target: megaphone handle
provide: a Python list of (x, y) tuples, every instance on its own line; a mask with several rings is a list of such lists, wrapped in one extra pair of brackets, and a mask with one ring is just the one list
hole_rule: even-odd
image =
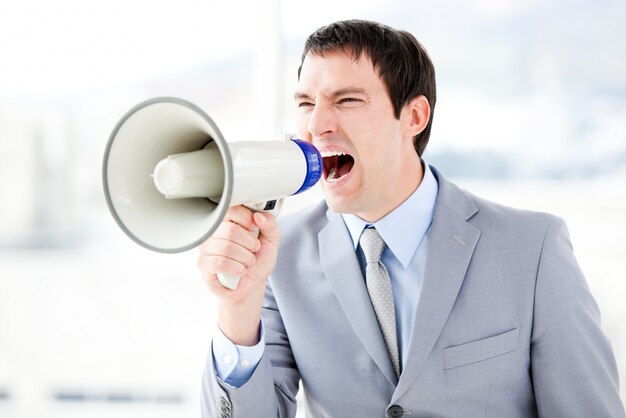
[(218, 273), (218, 280), (221, 285), (229, 289), (234, 290), (237, 288), (240, 278), (240, 276), (233, 275), (221, 273)]
[[(237, 288), (240, 278), (240, 276), (222, 273), (218, 273), (217, 276), (218, 276), (218, 280), (222, 286), (223, 286), (229, 289), (234, 290)], [(256, 231), (254, 236), (258, 237), (260, 231)]]

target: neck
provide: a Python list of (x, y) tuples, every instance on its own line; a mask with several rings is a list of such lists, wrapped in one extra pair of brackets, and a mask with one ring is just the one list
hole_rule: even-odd
[(388, 204), (370, 212), (356, 213), (354, 214), (368, 223), (374, 223), (383, 218), (405, 202), (417, 189), (423, 180), (424, 172), (421, 160), (418, 156), (417, 161), (412, 165), (404, 169), (399, 172), (400, 180), (396, 183), (397, 187), (393, 189), (393, 193), (392, 198), (388, 200)]

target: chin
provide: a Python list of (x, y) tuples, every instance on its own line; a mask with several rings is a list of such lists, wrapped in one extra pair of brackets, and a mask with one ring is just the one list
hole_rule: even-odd
[(326, 202), (329, 208), (333, 211), (338, 213), (349, 214), (354, 214), (358, 212), (358, 208), (356, 208), (354, 202), (348, 202), (342, 201), (338, 199), (326, 196)]
[(326, 202), (329, 208), (335, 212), (347, 214), (355, 214), (366, 210), (367, 204), (371, 200), (364, 196), (363, 190), (350, 188), (350, 191), (343, 187), (338, 190), (334, 190), (331, 188), (325, 188), (326, 184), (322, 184), (322, 188)]

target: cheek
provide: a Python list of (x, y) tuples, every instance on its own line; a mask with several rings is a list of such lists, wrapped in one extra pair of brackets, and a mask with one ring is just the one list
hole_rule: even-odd
[(305, 140), (303, 141), (311, 142), (312, 138), (310, 134), (307, 129), (307, 119), (305, 115), (298, 113), (296, 121), (296, 126), (298, 139)]
[(359, 154), (363, 160), (364, 167), (370, 176), (377, 181), (385, 181), (400, 166), (401, 153), (399, 137), (388, 131), (383, 129), (376, 130), (372, 129), (365, 137), (359, 148)]

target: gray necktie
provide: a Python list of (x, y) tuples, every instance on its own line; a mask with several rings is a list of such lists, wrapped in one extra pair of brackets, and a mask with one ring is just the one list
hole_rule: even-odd
[(364, 253), (366, 261), (366, 284), (373, 308), (375, 313), (386, 344), (387, 348), (396, 376), (400, 376), (400, 363), (396, 329), (395, 310), (391, 283), (389, 275), (385, 267), (380, 260), (383, 252), (386, 246), (383, 240), (374, 228), (365, 228), (359, 241), (361, 247)]

